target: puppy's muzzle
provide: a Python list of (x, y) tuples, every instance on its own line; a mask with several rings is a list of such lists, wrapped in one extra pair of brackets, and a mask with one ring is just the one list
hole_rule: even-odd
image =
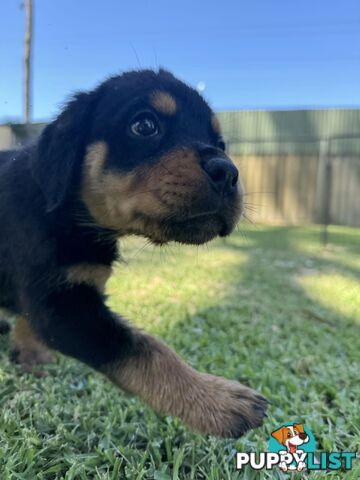
[(201, 244), (217, 236), (226, 236), (230, 234), (240, 217), (242, 210), (242, 192), (238, 170), (230, 159), (217, 149), (207, 146), (203, 146), (193, 150), (193, 157), (200, 169), (195, 171), (198, 176), (198, 186), (182, 195), (182, 202), (178, 203), (174, 210), (176, 214), (172, 216), (171, 221), (162, 221), (161, 226), (166, 239), (179, 241), (185, 243)]

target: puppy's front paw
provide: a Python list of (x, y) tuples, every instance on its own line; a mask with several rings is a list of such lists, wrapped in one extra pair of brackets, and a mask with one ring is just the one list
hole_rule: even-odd
[(198, 387), (198, 391), (189, 415), (185, 415), (185, 422), (193, 429), (203, 433), (207, 433), (223, 437), (230, 437), (237, 438), (243, 435), (246, 431), (260, 426), (266, 414), (267, 400), (256, 392), (249, 388), (237, 382), (206, 374), (201, 374), (201, 379)]
[(300, 471), (306, 470), (307, 467), (305, 463), (300, 461), (297, 466), (297, 470)]
[(107, 365), (104, 371), (110, 378), (122, 388), (141, 397), (158, 412), (177, 416), (191, 429), (198, 432), (212, 434), (217, 436), (238, 438), (248, 430), (260, 426), (266, 414), (267, 400), (256, 392), (237, 382), (204, 373), (200, 373), (188, 365), (172, 350), (163, 343), (154, 337), (142, 333), (137, 335), (137, 354), (122, 362)]
[(11, 358), (15, 363), (19, 365), (20, 371), (24, 373), (33, 373), (39, 376), (44, 376), (44, 372), (43, 372), (36, 367), (40, 365), (50, 364), (54, 363), (54, 357), (50, 351), (46, 348), (27, 348), (23, 347), (19, 348), (14, 346), (11, 352)]

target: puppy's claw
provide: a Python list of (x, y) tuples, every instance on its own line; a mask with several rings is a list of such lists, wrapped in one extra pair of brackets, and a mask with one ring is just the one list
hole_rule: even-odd
[(270, 404), (271, 402), (267, 399), (261, 395), (260, 394), (256, 394), (255, 397), (257, 399), (262, 402), (267, 403), (265, 404)]
[(265, 402), (259, 403), (255, 402), (251, 403), (251, 401), (248, 407), (250, 412), (249, 416), (244, 417), (243, 413), (238, 415), (238, 422), (231, 430), (231, 437), (238, 438), (245, 434), (249, 430), (260, 427), (267, 416), (266, 411), (267, 406)]

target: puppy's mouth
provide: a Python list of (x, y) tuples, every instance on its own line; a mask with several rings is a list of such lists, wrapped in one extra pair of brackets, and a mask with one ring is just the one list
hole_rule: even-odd
[(297, 449), (297, 445), (291, 444), (293, 443), (288, 442), (288, 445), (290, 453), (293, 453), (291, 454), (295, 453), (296, 449)]
[(220, 207), (197, 213), (180, 214), (171, 216), (162, 220), (148, 221), (145, 235), (155, 244), (163, 244), (171, 241), (175, 241), (179, 243), (200, 245), (209, 241), (218, 236), (223, 237), (228, 235), (232, 232), (240, 217), (241, 213), (241, 205), (233, 205), (233, 208), (227, 209)]
[(201, 215), (180, 221), (167, 221), (162, 224), (161, 229), (165, 239), (169, 241), (173, 240), (181, 243), (192, 244), (201, 244), (211, 240), (218, 235), (225, 236), (226, 232), (230, 232), (232, 230), (230, 226), (221, 219), (216, 213), (212, 214), (207, 214)]

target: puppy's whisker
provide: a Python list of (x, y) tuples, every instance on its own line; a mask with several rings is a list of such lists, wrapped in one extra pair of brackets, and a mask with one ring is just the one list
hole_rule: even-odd
[(143, 195), (149, 193), (155, 193), (159, 190), (157, 189), (147, 189), (149, 190), (138, 191), (135, 193), (127, 196), (127, 198), (132, 198)]
[(244, 205), (248, 207), (262, 207), (265, 205), (263, 204), (256, 203), (250, 202), (252, 203), (248, 202), (244, 202)]
[(247, 223), (255, 224), (255, 223), (246, 213), (242, 213), (244, 214), (242, 215), (245, 221), (249, 222)]
[(159, 67), (158, 61), (157, 52), (156, 48), (153, 47), (154, 60), (155, 64), (155, 68), (158, 69)]
[(159, 167), (165, 170), (171, 177), (175, 177), (179, 175), (175, 175), (177, 174), (172, 172), (163, 164), (165, 163), (161, 162), (159, 163)]
[(131, 49), (132, 49), (137, 61), (138, 65), (140, 69), (142, 68), (141, 64), (137, 51), (134, 46), (132, 42), (130, 42)]
[(257, 213), (259, 211), (259, 207), (258, 206), (248, 205), (244, 205), (245, 211), (250, 212), (248, 211), (255, 213)]
[(245, 230), (241, 228), (240, 227), (240, 221), (236, 226), (236, 231), (240, 233), (244, 240), (248, 241), (248, 237)]
[(259, 191), (257, 192), (244, 192), (240, 195), (243, 197), (243, 196), (258, 195), (267, 194), (271, 195), (275, 193), (276, 192), (270, 191)]
[(132, 260), (136, 258), (139, 254), (143, 252), (145, 248), (147, 248), (150, 243), (149, 240), (145, 240), (142, 246), (138, 249), (136, 251), (130, 258), (130, 260)]

